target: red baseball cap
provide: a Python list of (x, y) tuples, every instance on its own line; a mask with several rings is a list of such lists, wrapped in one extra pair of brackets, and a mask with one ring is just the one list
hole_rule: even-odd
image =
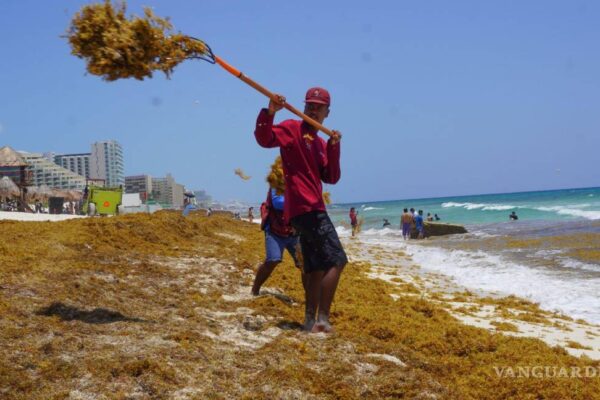
[(324, 104), (329, 106), (331, 101), (329, 92), (325, 89), (320, 87), (313, 87), (308, 90), (305, 97), (305, 103), (315, 103)]

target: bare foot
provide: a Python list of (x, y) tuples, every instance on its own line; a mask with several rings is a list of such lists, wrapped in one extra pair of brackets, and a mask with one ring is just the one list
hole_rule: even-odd
[(308, 317), (305, 317), (304, 327), (304, 331), (309, 332), (313, 332), (314, 327), (315, 325), (315, 321), (314, 317), (312, 318)]
[(312, 328), (311, 333), (322, 333), (320, 332), (327, 333), (331, 333), (333, 332), (333, 328), (329, 322), (327, 321), (319, 320), (314, 324)]

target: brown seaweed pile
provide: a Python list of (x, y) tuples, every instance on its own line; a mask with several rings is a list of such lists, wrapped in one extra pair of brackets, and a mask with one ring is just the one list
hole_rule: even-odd
[(100, 76), (105, 80), (112, 81), (123, 78), (134, 78), (140, 80), (152, 76), (154, 70), (160, 70), (169, 77), (175, 66), (187, 59), (204, 55), (208, 49), (203, 42), (182, 34), (173, 32), (173, 27), (169, 20), (156, 16), (150, 8), (145, 8), (143, 17), (126, 17), (126, 5), (124, 1), (118, 5), (113, 5), (110, 0), (105, 0), (104, 3), (96, 3), (84, 6), (74, 17), (68, 30), (67, 37), (72, 49), (72, 54), (86, 61), (88, 73)]
[(336, 332), (328, 337), (305, 334), (298, 329), (303, 318), (303, 290), (299, 274), (288, 255), (273, 273), (263, 296), (250, 296), (254, 268), (264, 260), (264, 238), (257, 225), (235, 220), (230, 216), (193, 213), (185, 218), (175, 211), (67, 221), (56, 223), (0, 222), (0, 234), (12, 239), (0, 242), (0, 398), (28, 400), (100, 398), (257, 399), (287, 398), (308, 399), (582, 399), (600, 399), (600, 379), (566, 375), (546, 378), (499, 375), (498, 370), (545, 366), (583, 373), (588, 368), (597, 371), (600, 366), (597, 361), (569, 356), (563, 348), (551, 348), (538, 339), (515, 338), (460, 324), (439, 304), (428, 300), (411, 290), (365, 276), (373, 266), (352, 260), (345, 268), (331, 313)]
[(269, 184), (270, 188), (275, 189), (278, 195), (282, 195), (285, 191), (285, 182), (283, 169), (281, 156), (277, 156), (273, 164), (271, 165), (269, 173), (266, 178), (266, 180)]

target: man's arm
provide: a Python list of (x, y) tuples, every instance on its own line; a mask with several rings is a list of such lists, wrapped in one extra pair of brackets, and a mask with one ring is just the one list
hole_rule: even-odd
[(276, 112), (282, 109), (285, 102), (285, 97), (276, 94), (274, 99), (270, 99), (268, 108), (261, 110), (256, 122), (255, 135), (258, 144), (263, 147), (269, 148), (281, 146), (277, 137), (276, 128), (273, 127), (273, 123)]
[(326, 183), (330, 184), (334, 184), (338, 182), (341, 176), (340, 163), (340, 144), (341, 134), (337, 131), (333, 131), (335, 135), (331, 137), (327, 143), (326, 150), (327, 162), (321, 173), (321, 179)]

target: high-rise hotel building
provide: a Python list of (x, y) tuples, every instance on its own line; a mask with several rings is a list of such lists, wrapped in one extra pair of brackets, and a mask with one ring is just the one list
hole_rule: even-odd
[(78, 154), (71, 154), (55, 155), (53, 158), (55, 163), (60, 166), (73, 172), (86, 178), (90, 178), (90, 161), (91, 153), (80, 153)]
[(123, 151), (121, 145), (115, 140), (103, 141), (92, 144), (89, 167), (89, 178), (94, 179), (99, 179), (104, 180), (105, 186), (112, 187), (117, 187), (125, 184), (124, 173)]

